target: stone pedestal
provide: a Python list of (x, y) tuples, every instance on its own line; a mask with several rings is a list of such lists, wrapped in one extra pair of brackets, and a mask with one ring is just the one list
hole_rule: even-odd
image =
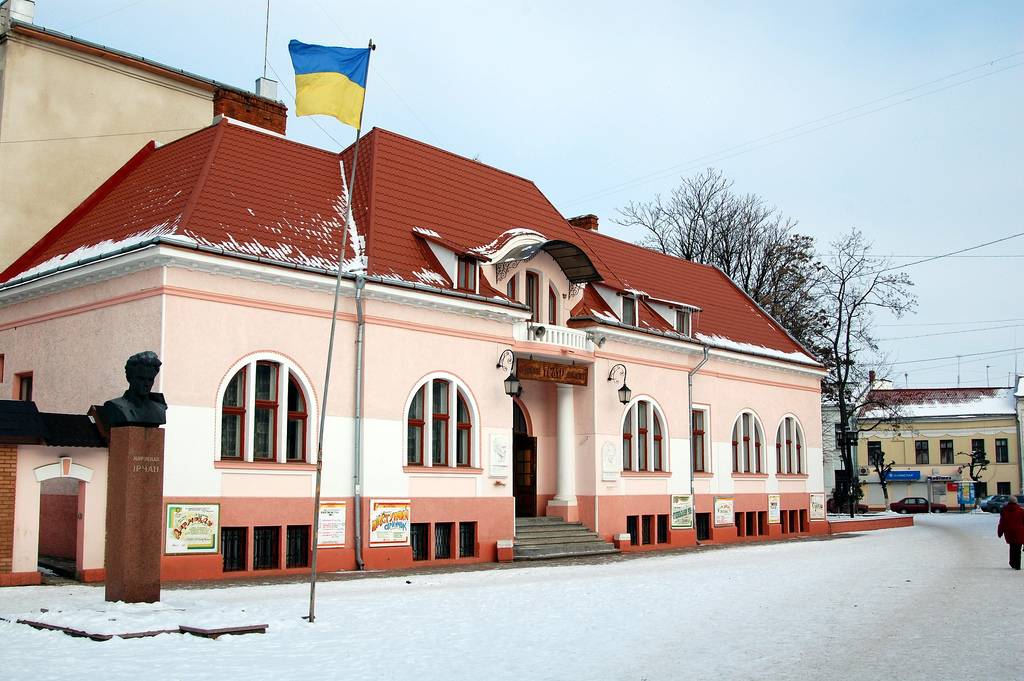
[(107, 488), (105, 559), (106, 601), (143, 602), (156, 602), (160, 600), (160, 568), (164, 527), (163, 508), (163, 480), (164, 430), (153, 427), (125, 426), (110, 428)]

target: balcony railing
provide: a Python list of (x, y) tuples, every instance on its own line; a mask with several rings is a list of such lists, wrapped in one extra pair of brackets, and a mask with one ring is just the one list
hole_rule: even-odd
[(556, 325), (529, 323), (524, 322), (516, 325), (514, 329), (514, 338), (518, 341), (528, 341), (562, 348), (566, 348), (588, 352), (592, 351), (594, 347), (586, 331)]

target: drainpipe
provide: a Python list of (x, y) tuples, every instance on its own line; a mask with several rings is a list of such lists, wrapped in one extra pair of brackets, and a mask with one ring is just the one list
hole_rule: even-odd
[[(687, 381), (688, 395), (688, 413), (689, 433), (688, 437), (690, 444), (691, 463), (690, 482), (690, 492), (691, 500), (695, 507), (694, 477), (693, 462), (693, 432), (694, 428), (693, 415), (693, 376), (707, 363), (709, 356), (709, 346), (703, 345), (703, 358), (688, 373)], [(705, 458), (708, 454), (707, 450), (705, 447)], [(707, 428), (707, 424), (705, 424), (705, 431)]]
[(362, 446), (363, 424), (362, 414), (363, 400), (364, 337), (365, 331), (365, 323), (362, 293), (365, 286), (365, 277), (361, 274), (357, 274), (355, 284), (355, 302), (357, 318), (356, 351), (355, 384), (354, 445), (353, 478), (354, 485), (355, 555), (357, 570), (363, 570), (365, 567), (363, 558), (361, 513), (362, 507)]

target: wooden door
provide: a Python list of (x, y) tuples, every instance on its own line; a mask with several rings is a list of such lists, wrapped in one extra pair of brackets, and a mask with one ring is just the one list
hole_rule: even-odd
[(515, 517), (536, 517), (536, 495), (537, 491), (536, 470), (536, 438), (514, 433), (513, 440), (514, 455), (513, 460), (513, 492), (515, 500)]

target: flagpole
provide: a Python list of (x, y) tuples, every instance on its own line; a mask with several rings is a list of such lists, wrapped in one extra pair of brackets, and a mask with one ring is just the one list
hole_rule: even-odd
[[(363, 106), (360, 115), (360, 124), (357, 129), (353, 155), (353, 161), (346, 188), (348, 196), (342, 231), (334, 293), (323, 393), (321, 403), (315, 479), (314, 505), (312, 527), (312, 547), (310, 585), (309, 612), (307, 619), (311, 623), (315, 622), (315, 596), (317, 577), (318, 537), (322, 474), (323, 446), (328, 399), (328, 391), (331, 373), (340, 289), (343, 273), (344, 256), (355, 191), (355, 183), (361, 134), (362, 115), (365, 108), (365, 84)], [(375, 47), (371, 38), (368, 45), (371, 54)], [(367, 84), (368, 86), (369, 55), (367, 61)], [(358, 504), (358, 495), (354, 495), (354, 499)], [(357, 541), (361, 541), (356, 531)]]

